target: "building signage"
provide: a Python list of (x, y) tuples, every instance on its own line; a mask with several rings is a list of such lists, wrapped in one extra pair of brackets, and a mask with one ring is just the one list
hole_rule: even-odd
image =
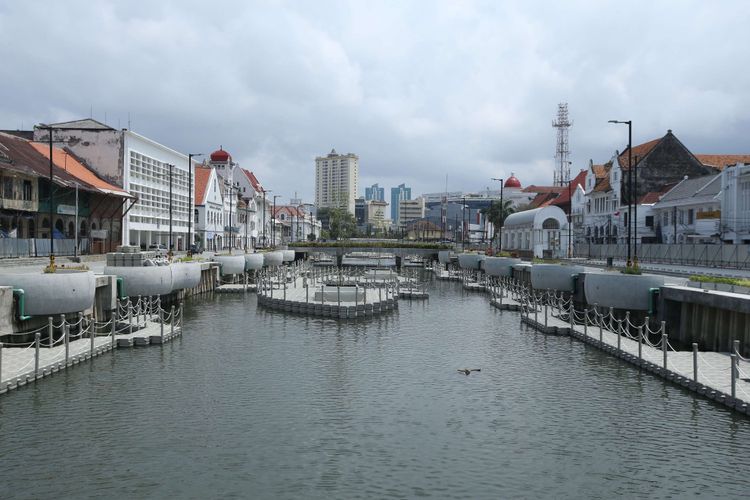
[(69, 205), (59, 204), (57, 207), (57, 213), (60, 214), (71, 215), (75, 215), (76, 213), (76, 207), (73, 205)]

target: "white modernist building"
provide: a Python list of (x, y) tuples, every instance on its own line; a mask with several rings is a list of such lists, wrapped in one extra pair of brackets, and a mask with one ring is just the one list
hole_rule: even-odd
[(565, 257), (567, 253), (568, 243), (569, 227), (566, 214), (562, 209), (556, 206), (549, 206), (515, 213), (506, 218), (503, 229), (502, 242), (502, 250), (518, 253), (518, 255), (542, 258), (558, 258)]
[[(92, 119), (74, 121), (52, 124), (54, 142), (61, 142), (101, 177), (105, 180), (128, 191), (138, 198), (137, 203), (123, 216), (122, 231), (122, 244), (146, 247), (152, 244), (169, 244), (170, 222), (174, 249), (185, 249), (187, 245), (188, 221), (194, 211), (189, 203), (188, 156), (127, 129), (117, 130)], [(38, 141), (48, 141), (48, 130), (37, 126), (34, 131), (34, 139)]]
[(316, 208), (346, 208), (353, 216), (355, 213), (355, 201), (358, 191), (358, 156), (351, 153), (340, 155), (334, 149), (326, 156), (315, 158), (316, 168), (315, 202)]

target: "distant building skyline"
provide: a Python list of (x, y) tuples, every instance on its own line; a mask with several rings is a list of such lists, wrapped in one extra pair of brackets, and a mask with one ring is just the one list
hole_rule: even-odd
[(345, 208), (351, 214), (355, 215), (355, 201), (358, 190), (358, 163), (359, 157), (354, 153), (338, 154), (334, 148), (328, 155), (315, 158), (316, 165), (315, 202), (317, 208)]
[(411, 200), (411, 188), (402, 183), (396, 187), (391, 188), (391, 218), (396, 224), (399, 220), (399, 205), (400, 201), (405, 200)]
[(384, 194), (384, 188), (379, 187), (379, 183), (375, 183), (370, 187), (365, 187), (365, 200), (368, 201), (374, 200), (379, 201), (385, 201)]

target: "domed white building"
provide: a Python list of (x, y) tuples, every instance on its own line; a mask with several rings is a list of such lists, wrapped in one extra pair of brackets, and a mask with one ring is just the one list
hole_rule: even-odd
[(514, 213), (507, 217), (504, 223), (502, 238), (502, 250), (512, 252), (524, 257), (551, 258), (561, 258), (567, 255), (569, 228), (565, 212), (557, 206), (548, 206)]

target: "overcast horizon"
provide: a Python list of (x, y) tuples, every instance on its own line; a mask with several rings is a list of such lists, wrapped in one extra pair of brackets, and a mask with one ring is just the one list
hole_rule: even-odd
[(415, 194), (444, 191), (447, 174), (449, 191), (496, 189), (490, 177), (508, 177), (513, 171), (523, 184), (552, 184), (556, 134), (551, 125), (560, 102), (568, 102), (571, 121), (570, 144), (573, 176), (591, 160), (601, 164), (627, 145), (627, 127), (608, 124), (609, 119), (632, 120), (634, 145), (662, 136), (669, 128), (694, 153), (750, 154), (749, 119), (750, 57), (742, 36), (750, 22), (750, 7), (741, 1), (585, 2), (536, 3), (478, 2), (210, 2), (0, 2), (0, 53), (6, 67), (0, 125), (2, 129), (30, 128), (36, 124), (92, 117), (115, 128), (129, 128), (178, 151), (208, 153), (223, 146), (242, 167), (254, 171), (263, 184), (288, 199), (296, 194), (310, 202), (314, 195), (314, 158), (332, 150), (360, 155), (360, 196), (374, 182), (387, 189), (405, 182)]

